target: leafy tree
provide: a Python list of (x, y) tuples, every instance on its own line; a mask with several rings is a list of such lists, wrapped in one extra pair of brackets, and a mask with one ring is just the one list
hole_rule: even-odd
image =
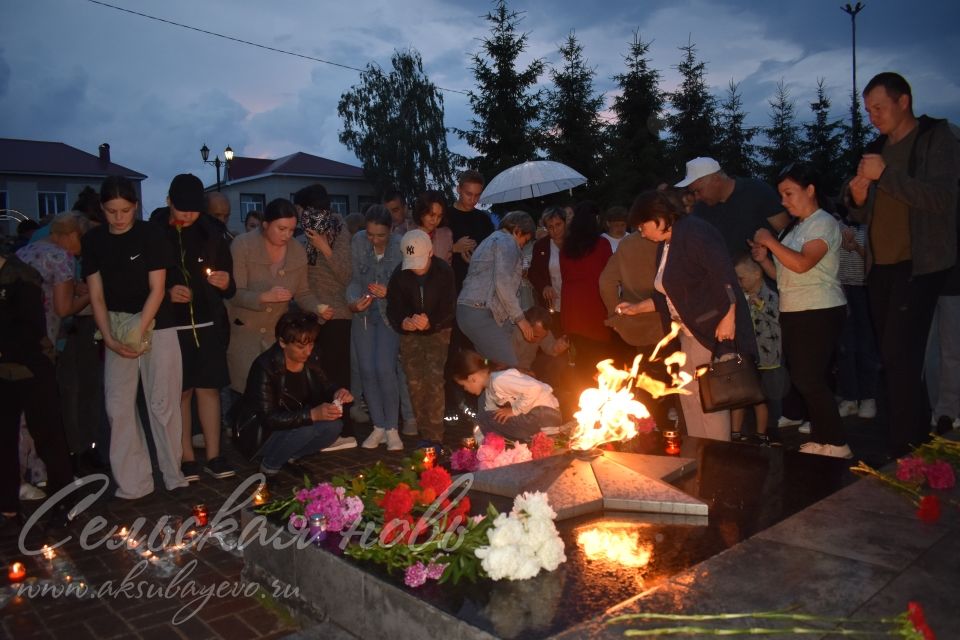
[(814, 114), (813, 122), (803, 125), (805, 153), (806, 159), (811, 165), (819, 178), (821, 188), (826, 194), (834, 195), (838, 193), (845, 173), (842, 160), (843, 126), (841, 120), (830, 120), (829, 113), (831, 104), (824, 87), (824, 80), (820, 78), (817, 87), (817, 100), (809, 105)]
[(602, 175), (603, 141), (604, 126), (598, 115), (603, 106), (604, 96), (594, 93), (593, 80), (596, 71), (588, 66), (582, 55), (582, 47), (572, 31), (559, 49), (563, 62), (562, 68), (550, 71), (555, 88), (548, 92), (543, 107), (543, 136), (549, 159), (566, 164), (588, 178), (590, 185), (596, 186)]
[(491, 27), (490, 35), (481, 43), (481, 51), (471, 56), (471, 67), (479, 89), (469, 92), (469, 100), (474, 113), (469, 130), (455, 129), (456, 133), (476, 150), (479, 155), (468, 161), (472, 168), (479, 170), (488, 180), (504, 169), (524, 161), (536, 159), (539, 146), (538, 123), (540, 115), (542, 95), (534, 87), (544, 68), (543, 60), (535, 60), (522, 70), (517, 70), (517, 59), (527, 46), (527, 34), (516, 31), (522, 14), (507, 9), (505, 0), (497, 0), (494, 10), (485, 16)]
[(725, 172), (729, 175), (744, 176), (748, 177), (757, 175), (759, 168), (756, 158), (757, 146), (751, 142), (758, 132), (756, 128), (743, 126), (746, 115), (742, 108), (742, 97), (738, 90), (739, 85), (731, 79), (726, 96), (720, 105), (718, 121), (718, 139), (719, 161)]
[(442, 94), (424, 73), (420, 55), (416, 50), (395, 51), (391, 61), (393, 69), (388, 73), (377, 65), (369, 64), (361, 74), (360, 83), (341, 95), (337, 110), (343, 122), (343, 129), (339, 134), (340, 141), (355, 153), (362, 163), (365, 175), (381, 191), (394, 187), (410, 197), (431, 187), (452, 192), (453, 178), (452, 157), (447, 147)]
[(685, 162), (693, 158), (704, 156), (715, 157), (717, 148), (717, 120), (715, 99), (706, 86), (705, 77), (706, 62), (697, 60), (695, 45), (691, 42), (680, 48), (684, 55), (677, 68), (683, 78), (677, 90), (669, 95), (673, 112), (667, 116), (667, 122), (671, 137), (671, 149), (675, 171), (680, 172)]
[(643, 41), (636, 30), (625, 58), (626, 72), (612, 77), (620, 89), (611, 106), (617, 120), (608, 129), (608, 173), (604, 190), (611, 203), (627, 204), (641, 191), (654, 187), (666, 177), (664, 170), (665, 145), (660, 137), (661, 120), (665, 99), (659, 88), (660, 74), (650, 66), (649, 54), (650, 42)]
[(767, 145), (761, 146), (760, 151), (765, 160), (762, 171), (766, 180), (773, 182), (780, 171), (791, 162), (801, 159), (802, 155), (802, 145), (799, 133), (799, 127), (796, 123), (795, 116), (794, 102), (789, 98), (789, 93), (782, 79), (777, 85), (777, 91), (773, 100), (769, 101), (770, 107), (770, 126), (764, 129), (767, 139)]

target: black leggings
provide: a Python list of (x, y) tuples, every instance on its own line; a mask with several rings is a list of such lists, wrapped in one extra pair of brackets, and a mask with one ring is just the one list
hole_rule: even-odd
[(812, 441), (822, 444), (841, 445), (846, 444), (842, 421), (829, 382), (831, 360), (845, 320), (846, 306), (795, 312), (781, 312), (780, 317), (783, 347), (791, 380), (805, 402), (811, 423)]

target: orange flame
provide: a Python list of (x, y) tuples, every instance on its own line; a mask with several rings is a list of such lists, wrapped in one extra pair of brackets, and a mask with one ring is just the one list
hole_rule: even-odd
[[(671, 386), (638, 371), (644, 355), (637, 355), (629, 371), (614, 367), (610, 359), (598, 363), (598, 387), (582, 391), (579, 401), (579, 410), (574, 415), (577, 423), (570, 437), (570, 449), (588, 450), (606, 443), (625, 440), (635, 437), (640, 432), (639, 423), (650, 423), (650, 415), (646, 407), (635, 398), (632, 388), (642, 389), (655, 398), (670, 394), (690, 393), (682, 388), (692, 380), (692, 376), (678, 369), (686, 362), (686, 355), (679, 351), (667, 357), (664, 361), (673, 378)], [(673, 323), (671, 332), (654, 349), (651, 360), (655, 359), (660, 349), (673, 339), (680, 332), (680, 324)]]
[(601, 526), (597, 526), (580, 532), (577, 537), (577, 541), (588, 560), (603, 560), (613, 562), (624, 567), (639, 568), (647, 566), (652, 558), (653, 554), (653, 545), (648, 542), (640, 542), (638, 531), (614, 530)]

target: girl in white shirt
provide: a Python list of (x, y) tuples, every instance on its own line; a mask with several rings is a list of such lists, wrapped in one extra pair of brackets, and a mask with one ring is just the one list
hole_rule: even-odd
[(487, 360), (474, 351), (464, 350), (451, 357), (451, 369), (454, 380), (469, 393), (479, 396), (477, 419), (483, 432), (494, 431), (507, 438), (518, 440), (528, 440), (544, 427), (558, 426), (562, 422), (558, 401), (550, 386), (513, 368), (499, 368), (496, 363)]

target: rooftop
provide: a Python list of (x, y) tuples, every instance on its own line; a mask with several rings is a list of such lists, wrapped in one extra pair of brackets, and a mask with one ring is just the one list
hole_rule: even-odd
[(96, 177), (100, 178), (112, 175), (122, 175), (135, 180), (144, 180), (147, 176), (124, 166), (109, 161), (103, 162), (98, 156), (60, 142), (0, 138), (0, 174), (46, 175)]

